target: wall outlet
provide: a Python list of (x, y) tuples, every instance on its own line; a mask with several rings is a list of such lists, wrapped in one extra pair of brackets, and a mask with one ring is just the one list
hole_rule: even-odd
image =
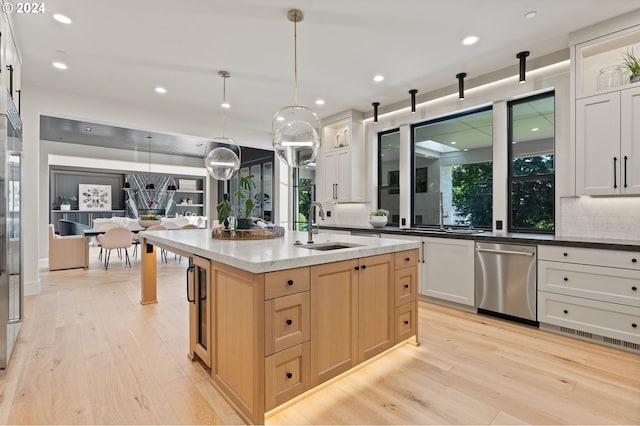
[(502, 230), (503, 228), (503, 221), (501, 220), (496, 220), (496, 230)]
[(327, 210), (326, 212), (326, 216), (329, 217), (331, 217), (332, 213), (330, 210)]

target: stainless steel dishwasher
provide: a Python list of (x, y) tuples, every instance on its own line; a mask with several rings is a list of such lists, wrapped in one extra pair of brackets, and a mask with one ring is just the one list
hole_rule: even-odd
[(496, 313), (514, 319), (522, 319), (529, 323), (537, 323), (537, 283), (536, 246), (496, 243), (476, 242), (475, 249), (475, 278), (476, 302), (479, 313)]

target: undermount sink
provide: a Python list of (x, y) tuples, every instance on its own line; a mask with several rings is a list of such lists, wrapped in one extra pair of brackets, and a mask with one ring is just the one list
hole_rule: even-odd
[(485, 231), (481, 229), (446, 229), (445, 232), (449, 233), (468, 234), (473, 234), (482, 233)]
[(298, 247), (304, 248), (312, 250), (324, 251), (328, 251), (358, 247), (363, 245), (358, 244), (339, 242), (329, 242), (327, 243), (312, 243), (304, 245)]

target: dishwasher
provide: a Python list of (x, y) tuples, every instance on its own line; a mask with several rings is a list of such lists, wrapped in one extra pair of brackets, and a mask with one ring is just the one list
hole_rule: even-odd
[(493, 314), (505, 318), (515, 320), (537, 326), (537, 267), (536, 263), (537, 253), (537, 246), (505, 244), (500, 243), (475, 242), (475, 279), (476, 301), (478, 313)]

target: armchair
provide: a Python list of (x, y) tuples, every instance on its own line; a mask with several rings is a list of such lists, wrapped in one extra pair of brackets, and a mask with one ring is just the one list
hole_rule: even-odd
[(87, 239), (81, 235), (76, 235), (62, 236), (55, 234), (54, 224), (49, 224), (49, 271), (76, 268), (88, 268), (87, 249)]

